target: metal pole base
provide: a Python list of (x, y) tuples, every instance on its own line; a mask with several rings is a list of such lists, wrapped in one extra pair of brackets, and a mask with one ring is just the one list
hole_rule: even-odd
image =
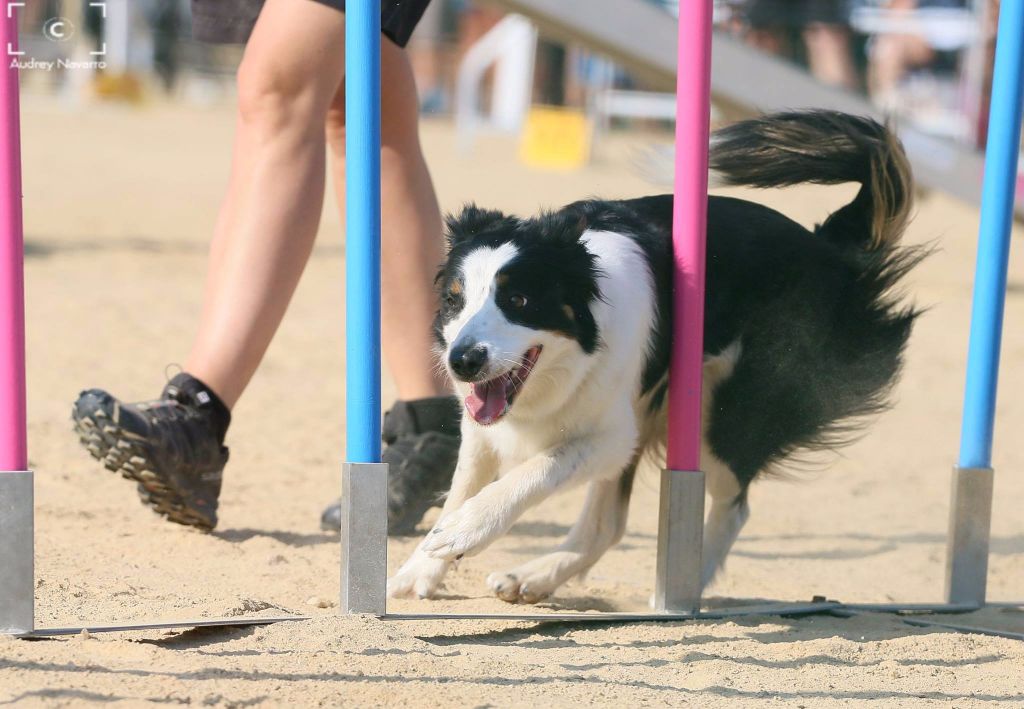
[(947, 557), (945, 583), (945, 594), (948, 603), (968, 603), (980, 606), (985, 603), (994, 471), (990, 468), (965, 468), (955, 467), (953, 471), (950, 517), (947, 539)]
[(381, 463), (345, 463), (343, 467), (341, 509), (341, 587), (340, 608), (342, 613), (384, 615), (386, 608), (387, 556), (387, 489), (388, 465)]
[(34, 628), (34, 580), (33, 473), (29, 471), (0, 472), (0, 634), (22, 635), (31, 633)]
[(699, 611), (702, 588), (701, 583), (705, 488), (705, 477), (702, 471), (681, 471), (663, 470), (661, 476), (659, 526), (654, 607), (658, 612), (693, 613)]

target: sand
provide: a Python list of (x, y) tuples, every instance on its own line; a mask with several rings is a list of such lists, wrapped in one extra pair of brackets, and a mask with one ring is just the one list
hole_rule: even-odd
[[(202, 109), (171, 105), (69, 107), (33, 93), (23, 100), (30, 447), (37, 488), (37, 625), (50, 626), (286, 611), (314, 616), (312, 620), (263, 628), (150, 632), (34, 641), (0, 639), (0, 701), (51, 706), (82, 703), (249, 705), (569, 706), (578, 704), (827, 707), (842, 705), (1024, 705), (1024, 644), (1014, 640), (912, 627), (886, 615), (596, 626), (510, 622), (397, 622), (337, 617), (339, 545), (317, 527), (320, 509), (337, 494), (343, 443), (343, 231), (332, 200), (328, 200), (320, 240), (284, 325), (260, 372), (235, 412), (219, 529), (208, 536), (168, 524), (139, 504), (132, 485), (102, 469), (81, 450), (69, 426), (69, 407), (81, 388), (102, 385), (129, 399), (155, 396), (163, 384), (165, 366), (183, 360), (197, 320), (206, 244), (226, 180), (232, 115), (229, 103)], [(848, 601), (941, 601), (950, 471), (957, 449), (977, 210), (939, 194), (923, 195), (907, 240), (935, 242), (940, 249), (909, 280), (911, 299), (930, 308), (916, 329), (893, 410), (878, 419), (864, 438), (822, 469), (755, 486), (752, 516), (722, 576), (707, 593), (711, 599), (809, 600), (815, 594)], [(458, 156), (452, 125), (428, 120), (423, 129), (426, 151), (446, 210), (468, 200), (525, 213), (590, 195), (621, 197), (661, 191), (638, 176), (632, 162), (651, 137), (622, 135), (601, 142), (592, 166), (569, 174), (530, 171), (517, 161), (514, 140), (487, 138), (471, 159)], [(1024, 495), (1024, 398), (1024, 262), (1016, 252), (1011, 268), (995, 456), (997, 470), (989, 596), (998, 601), (1024, 600), (1024, 532), (1019, 511)], [(568, 585), (542, 609), (642, 610), (650, 594), (654, 566), (656, 478), (650, 471), (637, 484), (627, 536), (583, 581)], [(581, 494), (573, 492), (540, 505), (489, 551), (461, 563), (440, 600), (394, 602), (400, 611), (519, 611), (487, 595), (484, 576), (557, 545), (580, 507)], [(849, 198), (849, 188), (801, 188), (753, 195), (808, 224)], [(1024, 631), (1024, 612), (991, 609), (954, 620)], [(401, 562), (417, 540), (393, 540), (391, 566)]]

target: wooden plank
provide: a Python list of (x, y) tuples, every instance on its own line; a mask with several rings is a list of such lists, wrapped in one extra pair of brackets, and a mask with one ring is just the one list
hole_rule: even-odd
[[(530, 18), (546, 36), (563, 41), (578, 43), (604, 54), (660, 90), (674, 91), (676, 43), (676, 20), (662, 9), (642, 0), (486, 0), (491, 3)], [(714, 34), (712, 70), (712, 92), (715, 99), (750, 113), (810, 108), (825, 108), (884, 119), (883, 115), (863, 96), (818, 82), (800, 67), (752, 48), (724, 32)], [(909, 125), (899, 125), (898, 132), (904, 143), (919, 185), (948, 193), (972, 204), (980, 204), (983, 159), (980, 152), (949, 140), (929, 135)], [(1024, 217), (1024, 204), (1017, 204), (1017, 213)]]

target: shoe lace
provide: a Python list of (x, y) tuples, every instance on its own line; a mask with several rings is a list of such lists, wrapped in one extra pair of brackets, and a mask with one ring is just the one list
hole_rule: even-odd
[(165, 374), (165, 381), (169, 382), (179, 374), (183, 373), (185, 369), (178, 363), (172, 362), (165, 365), (164, 376)]

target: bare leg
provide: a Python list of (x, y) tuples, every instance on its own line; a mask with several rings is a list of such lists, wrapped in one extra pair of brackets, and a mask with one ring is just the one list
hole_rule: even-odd
[[(385, 356), (400, 399), (410, 401), (450, 394), (447, 378), (433, 354), (433, 322), (437, 307), (433, 281), (444, 256), (440, 211), (419, 141), (416, 89), (407, 52), (385, 38), (381, 44), (382, 121), (381, 125), (382, 241), (382, 343)], [(331, 156), (339, 207), (345, 203), (345, 122), (344, 82), (334, 94), (326, 119), (326, 137)], [(448, 438), (435, 449), (417, 449), (403, 462), (411, 462), (400, 484), (411, 484), (414, 477), (446, 486), (456, 442)], [(409, 529), (420, 520), (422, 508), (406, 506), (400, 515), (389, 512), (391, 530)], [(322, 513), (321, 527), (335, 530), (340, 523), (340, 506), (334, 503)], [(397, 449), (390, 447), (385, 452), (385, 461), (394, 464), (395, 456), (388, 460), (388, 452)], [(420, 490), (420, 505), (428, 494)]]
[(897, 90), (901, 81), (910, 69), (928, 63), (934, 56), (934, 52), (924, 39), (918, 36), (912, 35), (882, 34), (873, 40), (868, 71), (868, 87), (872, 100), (881, 107), (888, 110), (898, 108), (898, 99)]
[(752, 46), (764, 52), (781, 57), (788, 53), (787, 45), (779, 30), (765, 29), (751, 29), (744, 36), (744, 40)]
[[(433, 280), (444, 256), (440, 212), (429, 173), (423, 157), (418, 134), (418, 109), (415, 86), (408, 54), (385, 38), (382, 42), (381, 62), (382, 84), (381, 168), (382, 188), (382, 330), (383, 349), (400, 398), (407, 400), (436, 396), (448, 392), (447, 381), (439, 368), (434, 366), (432, 324), (437, 309)], [(344, 89), (343, 85), (335, 96), (327, 120), (327, 137), (338, 189), (338, 203), (344, 205), (345, 134)]]
[(282, 318), (311, 251), (318, 225), (324, 190), (325, 160), (324, 120), (344, 73), (344, 18), (341, 13), (316, 3), (291, 0), (267, 0), (247, 47), (238, 78), (239, 100), (237, 128), (229, 187), (215, 229), (199, 330), (185, 368), (208, 385), (232, 408), (258, 366)]
[(817, 23), (809, 26), (804, 30), (803, 35), (807, 48), (808, 60), (812, 74), (819, 80), (828, 84), (851, 89), (856, 88), (858, 81), (851, 52), (849, 31), (840, 26)]

